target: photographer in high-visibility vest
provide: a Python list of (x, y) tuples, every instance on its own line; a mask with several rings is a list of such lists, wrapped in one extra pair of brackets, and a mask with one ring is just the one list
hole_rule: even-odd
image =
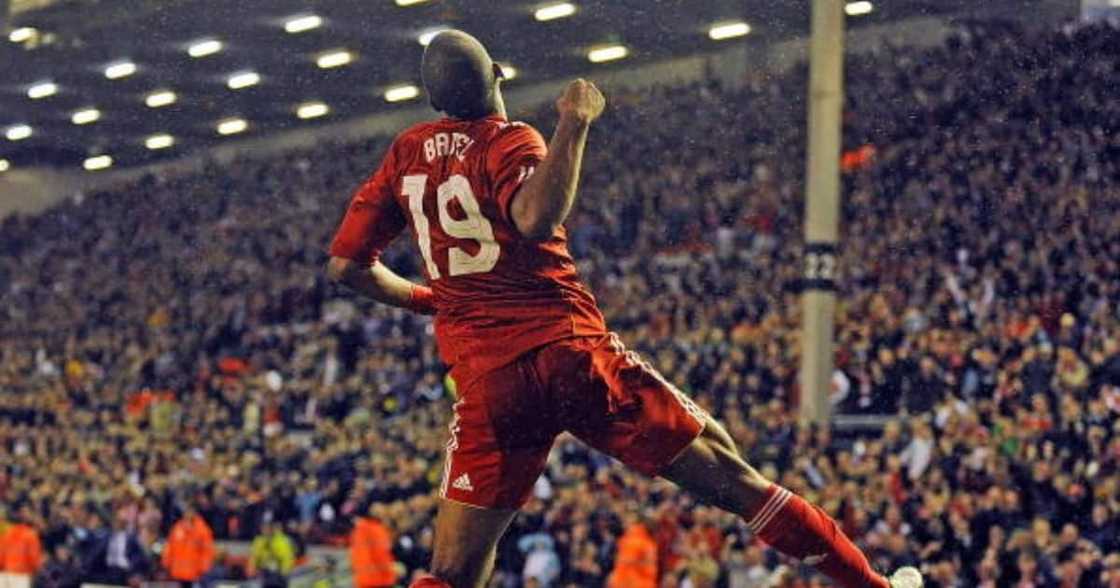
[(171, 578), (186, 585), (199, 581), (212, 567), (215, 559), (215, 550), (213, 534), (209, 526), (192, 505), (185, 506), (183, 517), (173, 525), (162, 555), (162, 563)]
[(368, 509), (369, 517), (358, 518), (350, 538), (350, 552), (352, 568), (355, 578), (355, 585), (359, 588), (386, 588), (396, 585), (397, 579), (396, 563), (392, 552), (393, 538), (392, 532), (386, 524), (386, 507), (379, 503), (373, 502)]
[(655, 588), (658, 584), (657, 553), (657, 544), (650, 530), (649, 518), (637, 511), (630, 511), (624, 514), (624, 532), (618, 541), (614, 567), (607, 581), (608, 588)]
[(284, 531), (282, 526), (271, 518), (271, 513), (262, 523), (261, 533), (253, 540), (250, 550), (249, 572), (250, 576), (259, 578), (262, 584), (266, 588), (287, 586), (287, 577), (292, 571), (295, 566), (296, 558), (296, 549), (292, 540)]
[(30, 576), (34, 576), (44, 561), (38, 532), (32, 525), (33, 520), (32, 511), (25, 505), (19, 509), (18, 514), (11, 516), (0, 506), (0, 572)]

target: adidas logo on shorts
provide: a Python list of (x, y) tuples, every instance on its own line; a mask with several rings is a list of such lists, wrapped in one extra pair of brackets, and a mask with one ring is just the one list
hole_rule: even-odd
[(452, 487), (459, 490), (467, 492), (472, 492), (473, 488), (468, 474), (464, 473), (454, 480)]

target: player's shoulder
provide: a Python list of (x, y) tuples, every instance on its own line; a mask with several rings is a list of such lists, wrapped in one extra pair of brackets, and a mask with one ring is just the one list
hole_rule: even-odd
[(531, 134), (540, 135), (539, 131), (529, 123), (522, 121), (506, 121), (496, 121), (496, 128), (495, 130), (498, 135), (515, 134)]
[(522, 121), (509, 121), (501, 120), (494, 123), (493, 133), (490, 137), (490, 142), (501, 146), (507, 149), (516, 149), (526, 145), (544, 145), (544, 140), (539, 131), (530, 124)]

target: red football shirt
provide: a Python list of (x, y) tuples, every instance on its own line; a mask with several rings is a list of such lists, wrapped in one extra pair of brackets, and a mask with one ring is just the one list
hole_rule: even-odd
[(547, 148), (540, 134), (529, 125), (494, 116), (472, 121), (445, 119), (416, 125), (397, 136), (378, 170), (356, 193), (330, 247), (330, 255), (371, 264), (406, 225), (411, 226), (436, 303), (436, 339), (444, 362), (480, 371), (497, 367), (540, 345), (573, 336), (605, 334), (607, 328), (591, 293), (579, 280), (567, 246), (565, 229), (561, 228), (548, 240), (538, 243), (521, 238), (508, 211), (515, 192), (546, 155)]

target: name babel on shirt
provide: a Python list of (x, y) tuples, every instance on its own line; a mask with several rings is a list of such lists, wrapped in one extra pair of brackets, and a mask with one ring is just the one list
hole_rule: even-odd
[(508, 363), (523, 353), (541, 345), (571, 337), (605, 335), (607, 327), (590, 291), (580, 282), (563, 227), (545, 241), (523, 240), (510, 217), (510, 203), (520, 187), (547, 155), (547, 147), (539, 132), (529, 125), (493, 116), (476, 120), (443, 119), (419, 124), (398, 135), (376, 172), (356, 191), (330, 248), (330, 255), (373, 265), (383, 250), (409, 226), (436, 301), (436, 337), (442, 359), (450, 365), (467, 367), (472, 371), (492, 369)]

